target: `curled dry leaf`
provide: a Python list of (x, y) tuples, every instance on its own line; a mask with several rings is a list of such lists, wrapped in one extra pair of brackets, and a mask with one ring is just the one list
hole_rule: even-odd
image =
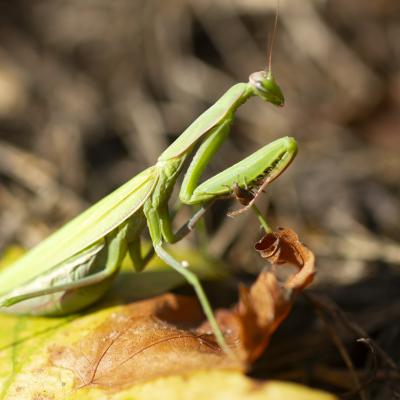
[(287, 264), (294, 265), (299, 271), (293, 275), (284, 283), (284, 288), (296, 291), (303, 289), (311, 283), (315, 272), (315, 258), (313, 253), (305, 245), (300, 242), (297, 234), (293, 230), (280, 228), (278, 231), (266, 234), (262, 239), (255, 244), (255, 249), (259, 252), (262, 257), (267, 259), (272, 265)]
[(232, 311), (220, 311), (217, 316), (222, 326), (226, 326), (237, 341), (236, 352), (241, 360), (247, 362), (252, 362), (259, 357), (264, 350), (274, 332), (290, 311), (293, 299), (293, 295), (307, 286), (312, 282), (315, 273), (314, 256), (312, 252), (300, 242), (296, 233), (289, 229), (280, 229), (279, 231), (266, 234), (255, 246), (256, 250), (273, 265), (286, 264), (293, 264), (298, 270), (282, 284), (273, 272), (263, 271), (251, 288), (241, 287), (239, 303)]
[(315, 273), (314, 256), (312, 252), (300, 242), (296, 233), (291, 229), (281, 230), (267, 234), (255, 245), (256, 250), (273, 265), (280, 264), (293, 264), (297, 269), (297, 273), (293, 274), (284, 284), (280, 283), (274, 273), (266, 271), (262, 272), (251, 288), (240, 287), (239, 304), (231, 311), (220, 311), (218, 315), (221, 325), (229, 327), (238, 344), (236, 351), (240, 359), (246, 362), (252, 362), (259, 357), (267, 345), (273, 333), (288, 314), (292, 304), (294, 294), (310, 284)]
[[(294, 294), (309, 285), (312, 281), (315, 273), (314, 256), (312, 252), (299, 241), (296, 233), (291, 229), (281, 230), (267, 234), (255, 245), (257, 251), (272, 264), (284, 264), (289, 263), (297, 267), (298, 272), (292, 275), (284, 284), (280, 283), (273, 272), (264, 271), (250, 289), (242, 287), (240, 291), (240, 300), (235, 313), (230, 315), (231, 320), (233, 316), (237, 321), (236, 325), (237, 335), (241, 344), (238, 350), (242, 359), (253, 361), (261, 354), (267, 345), (273, 333), (288, 314), (292, 304)], [(231, 321), (231, 325), (235, 324)]]

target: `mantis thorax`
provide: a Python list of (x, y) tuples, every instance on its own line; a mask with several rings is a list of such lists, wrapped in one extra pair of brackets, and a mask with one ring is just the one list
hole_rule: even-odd
[(151, 202), (160, 204), (169, 199), (177, 178), (182, 168), (186, 155), (183, 156), (172, 158), (168, 160), (159, 160), (156, 165), (156, 168), (158, 168), (158, 181), (154, 190), (151, 197)]

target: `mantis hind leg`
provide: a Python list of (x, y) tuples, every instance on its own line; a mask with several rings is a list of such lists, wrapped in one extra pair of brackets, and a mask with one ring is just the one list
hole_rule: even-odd
[(189, 270), (173, 257), (160, 245), (156, 245), (154, 248), (157, 255), (170, 266), (179, 273), (183, 275), (188, 282), (193, 286), (203, 310), (209, 322), (218, 344), (225, 353), (231, 356), (235, 356), (227, 344), (214, 316), (212, 309), (205, 293), (197, 276), (193, 272)]
[(148, 254), (143, 257), (142, 252), (141, 239), (141, 235), (146, 223), (146, 220), (142, 210), (134, 214), (127, 222), (127, 232), (126, 236), (127, 248), (128, 253), (133, 265), (136, 272), (141, 272), (145, 267), (151, 258), (152, 255)]
[(218, 344), (223, 351), (234, 358), (234, 354), (227, 344), (214, 316), (213, 312), (206, 295), (197, 276), (191, 271), (186, 268), (163, 248), (163, 241), (173, 243), (186, 234), (190, 232), (196, 222), (204, 213), (207, 208), (201, 208), (190, 221), (176, 234), (172, 234), (171, 218), (166, 204), (158, 204), (156, 208), (149, 200), (144, 206), (144, 212), (147, 219), (148, 226), (154, 249), (159, 258), (179, 273), (193, 286), (203, 310), (209, 322)]

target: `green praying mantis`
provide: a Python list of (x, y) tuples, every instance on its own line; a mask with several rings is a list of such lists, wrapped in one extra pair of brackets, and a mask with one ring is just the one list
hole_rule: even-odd
[[(231, 188), (235, 185), (245, 189), (255, 187), (263, 179), (273, 180), (279, 176), (296, 156), (297, 144), (293, 138), (283, 137), (263, 147), (251, 155), (202, 183), (197, 184), (206, 166), (229, 134), (236, 110), (250, 98), (256, 96), (267, 102), (281, 107), (285, 101), (283, 95), (271, 72), (261, 71), (250, 75), (248, 83), (239, 83), (231, 87), (219, 100), (192, 123), (159, 157), (156, 164), (146, 169), (62, 227), (10, 266), (0, 272), (0, 310), (13, 313), (37, 315), (62, 315), (75, 312), (94, 303), (104, 294), (117, 274), (123, 258), (128, 253), (137, 271), (141, 271), (152, 254), (142, 255), (140, 237), (147, 225), (155, 253), (170, 266), (183, 275), (194, 288), (217, 341), (222, 349), (229, 352), (222, 333), (215, 319), (211, 308), (197, 276), (167, 251), (165, 244), (175, 243), (188, 233), (203, 214), (209, 202), (231, 194)], [(177, 179), (182, 171), (185, 159), (193, 152), (197, 148), (184, 177), (179, 196), (180, 201), (185, 204), (202, 206), (201, 210), (181, 229), (174, 233), (168, 203)]]

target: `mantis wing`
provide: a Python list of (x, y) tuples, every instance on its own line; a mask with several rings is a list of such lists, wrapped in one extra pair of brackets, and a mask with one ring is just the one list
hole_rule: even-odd
[(85, 249), (105, 236), (131, 216), (141, 207), (152, 192), (158, 180), (158, 168), (150, 167), (95, 204), (51, 235), (13, 264), (0, 272), (0, 294), (5, 293), (37, 277), (51, 268)]

